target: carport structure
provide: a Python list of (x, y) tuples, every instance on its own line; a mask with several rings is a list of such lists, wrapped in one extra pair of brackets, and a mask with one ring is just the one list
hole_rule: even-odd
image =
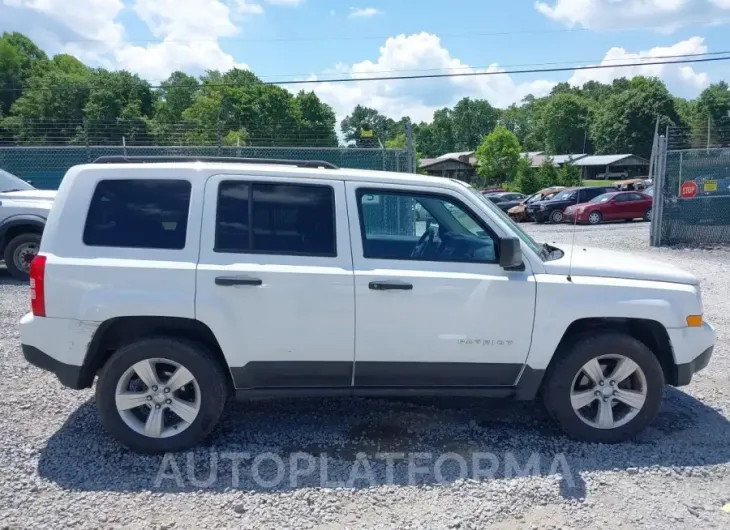
[(604, 178), (598, 175), (604, 175), (614, 173), (621, 173), (625, 172), (627, 176), (638, 176), (648, 173), (649, 161), (643, 158), (630, 154), (617, 154), (615, 155), (592, 155), (581, 158), (572, 162), (572, 164), (582, 168), (583, 172), (583, 178), (589, 180)]

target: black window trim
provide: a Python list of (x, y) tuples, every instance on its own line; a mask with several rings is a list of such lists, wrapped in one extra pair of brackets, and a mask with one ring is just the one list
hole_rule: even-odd
[[(188, 231), (193, 200), (193, 190), (191, 181), (184, 178), (136, 178), (125, 177), (123, 178), (104, 178), (97, 181), (93, 189), (91, 196), (89, 200), (81, 236), (81, 242), (85, 247), (94, 248), (104, 248), (123, 249), (152, 251), (179, 252), (186, 250), (188, 241)], [(125, 181), (133, 182), (137, 181), (146, 182), (154, 181), (183, 183), (187, 184), (189, 193), (188, 202), (186, 223), (185, 236), (182, 247), (158, 247), (102, 244), (91, 244), (87, 242), (87, 231), (91, 209), (94, 204), (94, 199), (100, 185), (106, 182), (118, 182)]]
[[(303, 257), (334, 258), (338, 257), (337, 238), (337, 206), (334, 186), (326, 184), (314, 184), (291, 181), (276, 181), (237, 179), (228, 179), (218, 181), (216, 195), (216, 213), (215, 217), (213, 251), (222, 254), (267, 255), (273, 255)], [(256, 184), (325, 188), (331, 192), (332, 206), (333, 240), (333, 252), (325, 253), (253, 250), (253, 243), (254, 234), (253, 225), (253, 191)], [(221, 186), (226, 183), (245, 183), (248, 187), (248, 214), (249, 250), (238, 249), (234, 250), (217, 247), (218, 214), (219, 216), (218, 205), (220, 200)]]
[[(361, 187), (356, 190), (356, 194), (362, 249), (364, 259), (396, 261), (406, 261), (446, 263), (489, 264), (499, 264), (499, 236), (478, 216), (474, 217), (474, 211), (461, 200), (444, 193), (398, 190), (383, 188)], [(397, 258), (368, 256), (365, 243), (367, 238), (365, 233), (364, 214), (361, 200), (363, 195), (374, 194), (399, 195), (414, 198), (419, 197), (434, 198), (447, 201), (454, 205), (459, 207), (477, 223), (493, 240), (495, 251), (495, 260), (435, 259), (426, 259), (410, 256)]]

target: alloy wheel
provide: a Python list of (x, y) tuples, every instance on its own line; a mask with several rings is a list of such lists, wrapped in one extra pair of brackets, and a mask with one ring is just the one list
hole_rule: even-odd
[(631, 358), (618, 354), (598, 356), (584, 364), (575, 376), (572, 383), (570, 399), (574, 411), (583, 422), (592, 427), (600, 429), (614, 429), (625, 425), (637, 416), (642, 409), (647, 398), (647, 379), (642, 369)]
[(192, 373), (179, 363), (167, 359), (158, 358), (139, 361), (125, 371), (117, 384), (115, 398), (117, 410), (125, 424), (137, 433), (154, 438), (164, 438), (176, 435), (188, 428), (195, 420), (200, 412), (201, 394), (199, 385)]

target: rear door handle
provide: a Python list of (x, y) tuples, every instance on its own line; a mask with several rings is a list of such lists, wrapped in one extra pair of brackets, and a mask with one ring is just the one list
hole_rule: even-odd
[(412, 284), (400, 281), (373, 281), (369, 283), (369, 288), (372, 290), (412, 290), (413, 286)]
[(259, 286), (263, 283), (261, 279), (245, 275), (241, 275), (237, 276), (221, 276), (215, 278), (215, 284), (221, 286), (233, 286), (242, 285), (255, 286)]

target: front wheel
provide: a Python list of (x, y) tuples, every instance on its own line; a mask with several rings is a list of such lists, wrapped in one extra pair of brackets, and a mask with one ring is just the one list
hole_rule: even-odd
[(556, 209), (557, 210), (553, 210), (550, 214), (550, 221), (553, 223), (560, 223), (564, 220), (564, 215), (562, 210)]
[(141, 453), (156, 453), (181, 451), (195, 446), (205, 439), (217, 424), (228, 396), (225, 372), (209, 350), (199, 344), (174, 338), (161, 337), (141, 339), (121, 348), (115, 352), (100, 372), (96, 390), (96, 400), (102, 422), (111, 435), (128, 448)]
[(617, 332), (605, 332), (582, 337), (575, 341), (561, 357), (548, 371), (543, 392), (543, 398), (548, 412), (570, 437), (580, 441), (596, 443), (615, 443), (627, 441), (646, 428), (656, 415), (662, 399), (665, 381), (662, 369), (655, 355), (643, 343), (628, 335)]
[(588, 222), (593, 225), (595, 225), (601, 223), (602, 219), (602, 215), (600, 212), (594, 211), (589, 214), (588, 218)]
[(19, 280), (28, 280), (30, 271), (30, 265), (32, 261), (38, 253), (41, 241), (41, 235), (36, 233), (24, 233), (15, 237), (8, 243), (3, 256), (7, 268), (10, 275)]

